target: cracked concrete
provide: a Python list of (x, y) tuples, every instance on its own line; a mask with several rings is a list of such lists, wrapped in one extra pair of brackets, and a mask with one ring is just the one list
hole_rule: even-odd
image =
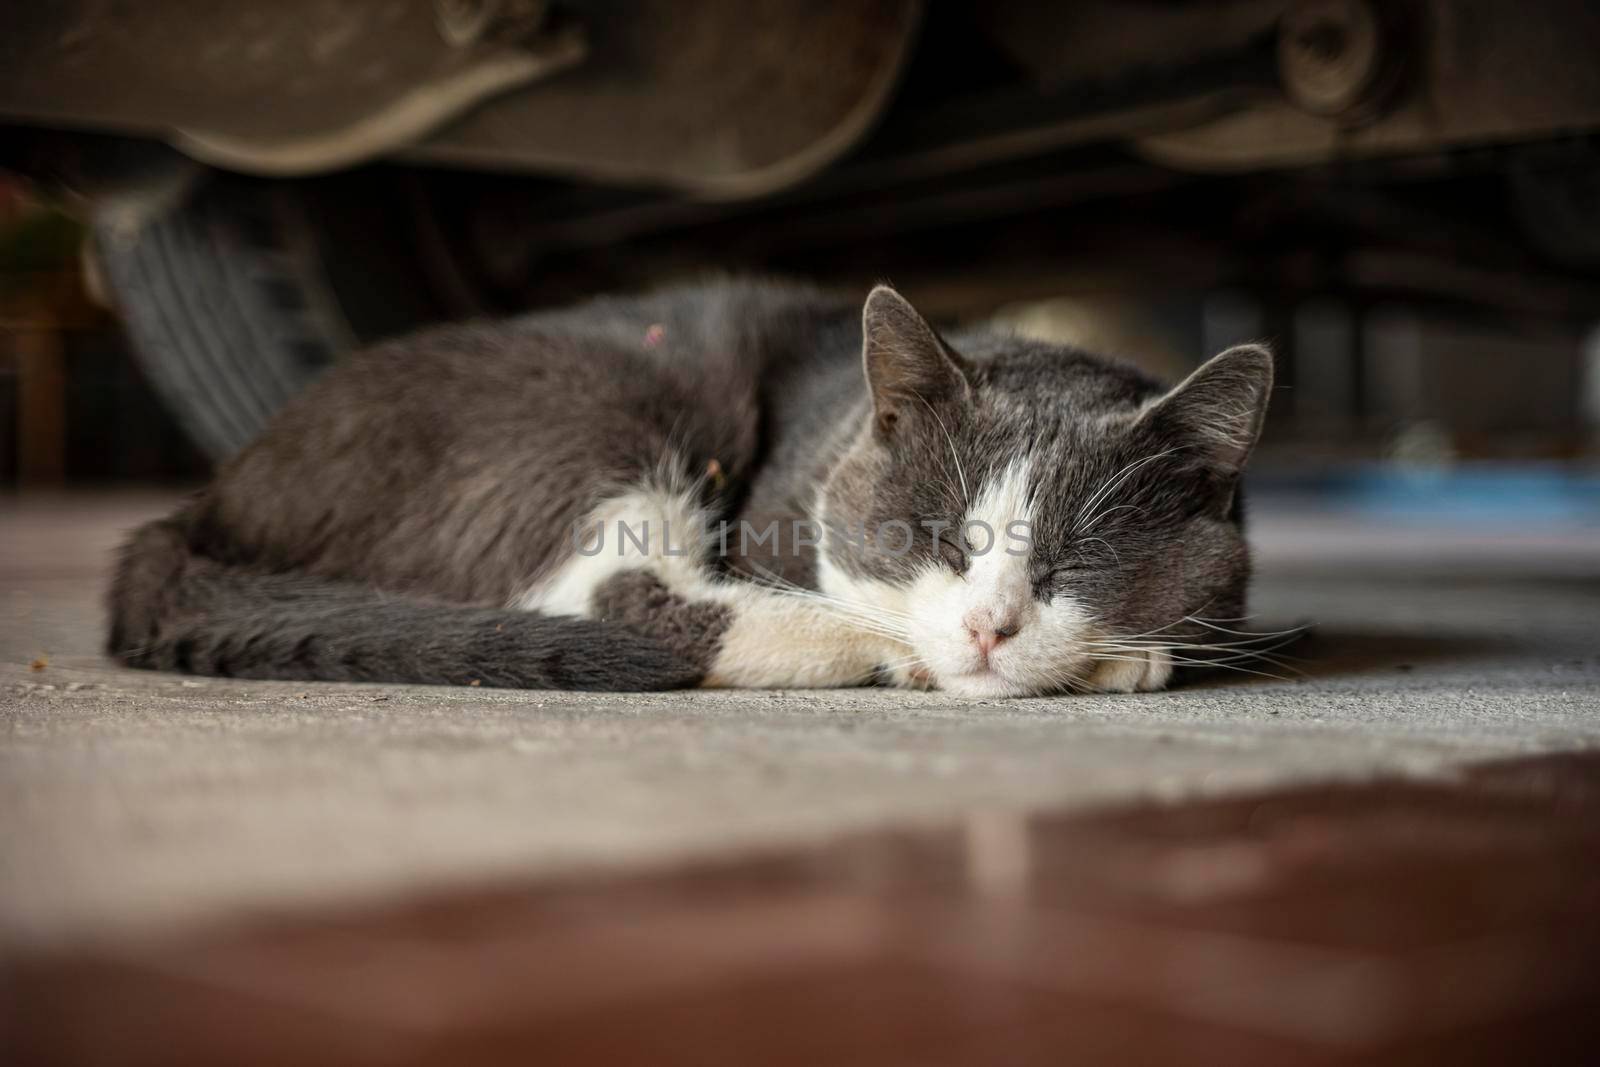
[(120, 529), (168, 507), (170, 496), (106, 495), (5, 501), (0, 513), (0, 942), (71, 940), (109, 931), (134, 932), (468, 883), (561, 876), (793, 845), (865, 828), (942, 823), (1009, 812), (1238, 791), (1275, 783), (1390, 774), (1435, 775), (1480, 759), (1600, 744), (1600, 537), (1592, 527), (1524, 531), (1396, 524), (1265, 501), (1254, 509), (1261, 570), (1255, 603), (1263, 628), (1314, 618), (1318, 634), (1295, 649), (1299, 678), (1221, 677), (1165, 694), (979, 702), (893, 691), (705, 692), (640, 696), (227, 681), (125, 671), (100, 657), (100, 591), (107, 557)]

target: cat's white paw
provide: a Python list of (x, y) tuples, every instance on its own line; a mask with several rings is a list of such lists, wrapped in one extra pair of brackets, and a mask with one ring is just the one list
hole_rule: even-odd
[(936, 689), (936, 681), (931, 671), (924, 666), (913, 664), (911, 665), (898, 665), (887, 671), (891, 683), (894, 687), (925, 691)]
[(1086, 687), (1093, 691), (1112, 693), (1151, 692), (1163, 689), (1170, 679), (1173, 667), (1170, 655), (1164, 649), (1120, 654), (1118, 658), (1101, 660), (1085, 681)]
[(613, 578), (630, 571), (648, 572), (674, 593), (687, 598), (703, 591), (707, 579), (702, 562), (707, 551), (706, 516), (700, 511), (691, 491), (646, 485), (600, 502), (573, 532), (574, 541), (570, 555), (513, 602), (515, 607), (549, 615), (594, 616), (594, 595)]

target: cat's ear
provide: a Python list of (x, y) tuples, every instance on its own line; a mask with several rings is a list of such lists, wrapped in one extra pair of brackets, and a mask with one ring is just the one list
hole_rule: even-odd
[(863, 307), (863, 362), (872, 401), (875, 427), (882, 436), (890, 434), (901, 416), (940, 401), (969, 395), (970, 383), (966, 366), (904, 297), (884, 284), (873, 288)]
[(1230, 348), (1210, 359), (1173, 390), (1147, 408), (1140, 418), (1165, 442), (1184, 451), (1223, 477), (1232, 477), (1242, 471), (1260, 435), (1273, 381), (1273, 355), (1264, 345), (1248, 344)]

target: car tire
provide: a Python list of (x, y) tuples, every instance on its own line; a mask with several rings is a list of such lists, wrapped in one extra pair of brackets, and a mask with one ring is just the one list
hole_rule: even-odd
[[(191, 438), (215, 461), (226, 460), (254, 438), (282, 405), (345, 352), (372, 337), (347, 315), (345, 304), (374, 304), (371, 292), (345, 301), (329, 279), (321, 243), (328, 239), (318, 220), (319, 189), (309, 185), (255, 181), (211, 172), (173, 197), (134, 213), (125, 210), (97, 212), (92, 235), (95, 265), (108, 299), (119, 312), (135, 356), (153, 388)], [(356, 239), (340, 244), (341, 257), (356, 260), (385, 254), (371, 243)], [(427, 318), (429, 307), (415, 296), (415, 319)], [(343, 272), (360, 277), (359, 265), (341, 264)], [(398, 328), (392, 321), (378, 334)], [(404, 295), (386, 305), (404, 304)]]

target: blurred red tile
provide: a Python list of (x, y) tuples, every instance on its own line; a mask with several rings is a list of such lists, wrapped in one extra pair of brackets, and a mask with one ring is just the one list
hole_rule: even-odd
[(1600, 1005), (1600, 756), (1566, 756), (1483, 767), (1450, 783), (1374, 783), (1033, 819), (988, 812), (951, 831), (864, 835), (831, 846), (657, 874), (485, 889), (349, 912), (296, 916), (172, 940), (12, 958), (5, 963), (0, 1048), (6, 1063), (37, 1064), (540, 1064), (1366, 1063), (1575, 1062), (1594, 1037)]

